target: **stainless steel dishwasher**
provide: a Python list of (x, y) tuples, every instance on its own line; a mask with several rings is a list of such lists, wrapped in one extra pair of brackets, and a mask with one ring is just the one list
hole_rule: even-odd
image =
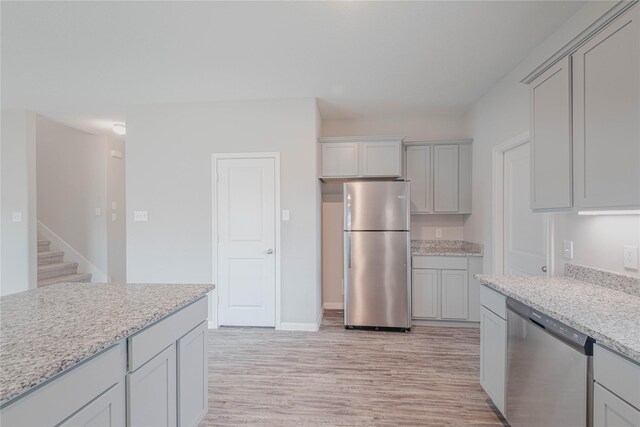
[(591, 357), (593, 353), (593, 339), (515, 300), (507, 298), (507, 356), (506, 419), (512, 427), (545, 426), (581, 427), (590, 426), (592, 422), (591, 396), (593, 387)]

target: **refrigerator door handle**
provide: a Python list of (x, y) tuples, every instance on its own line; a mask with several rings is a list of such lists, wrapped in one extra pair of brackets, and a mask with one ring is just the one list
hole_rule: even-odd
[(351, 266), (351, 233), (347, 233), (348, 237), (348, 267), (350, 270)]

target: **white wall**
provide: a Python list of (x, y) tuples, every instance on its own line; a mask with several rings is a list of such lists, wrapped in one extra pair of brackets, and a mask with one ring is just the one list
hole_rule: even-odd
[[(411, 215), (411, 239), (428, 240), (463, 240), (463, 215)], [(436, 237), (436, 232), (439, 228), (442, 233), (442, 237)]]
[(322, 125), (322, 136), (400, 135), (405, 136), (405, 141), (436, 140), (463, 139), (468, 137), (465, 116), (458, 116), (402, 117), (384, 117), (363, 119), (323, 120)]
[[(281, 207), (290, 211), (290, 220), (282, 223), (282, 322), (315, 324), (320, 311), (320, 199), (317, 175), (317, 115), (315, 99), (291, 99), (285, 100), (239, 101), (208, 104), (171, 104), (132, 107), (127, 113), (126, 171), (127, 181), (127, 282), (212, 283), (212, 221), (211, 154), (223, 152), (264, 152), (275, 151), (281, 153)], [(149, 222), (131, 222), (135, 210), (148, 210)]]
[[(37, 287), (37, 232), (36, 213), (37, 203), (36, 199), (35, 142), (35, 114), (26, 111), (2, 110), (0, 122), (1, 133), (0, 142), (1, 199), (0, 204), (1, 217), (0, 238), (0, 295), (5, 295)], [(12, 217), (13, 212), (22, 212), (22, 222), (13, 222)]]
[(328, 202), (326, 201), (322, 203), (322, 270), (323, 274), (322, 279), (322, 300), (324, 308), (331, 309), (338, 309), (343, 307), (343, 239), (343, 202)]
[[(108, 268), (107, 233), (106, 150), (105, 137), (93, 135), (58, 123), (38, 115), (36, 120), (38, 203), (38, 220), (62, 240), (93, 265), (95, 269), (89, 270), (81, 264), (79, 271), (94, 274), (93, 281), (105, 281)], [(72, 251), (66, 250), (65, 261), (75, 260)], [(100, 209), (100, 216), (96, 216), (95, 209)], [(57, 248), (64, 250), (65, 246)]]
[[(107, 248), (108, 252), (107, 273), (111, 282), (122, 283), (126, 282), (126, 211), (125, 182), (125, 143), (123, 137), (107, 136), (105, 140), (106, 148), (106, 176), (107, 210), (105, 217), (107, 228)], [(112, 150), (122, 153), (122, 159), (112, 155)], [(115, 201), (116, 209), (111, 208)], [(117, 214), (114, 221), (112, 214)]]
[[(468, 240), (485, 244), (484, 272), (493, 272), (492, 217), (492, 147), (529, 130), (529, 102), (527, 86), (518, 82), (526, 75), (572, 39), (613, 6), (616, 2), (587, 2), (582, 8), (520, 64), (486, 93), (473, 107), (467, 115), (469, 133), (474, 140), (473, 173), (473, 213), (465, 219), (464, 238)], [(581, 218), (574, 214), (563, 214), (558, 216), (554, 237), (557, 242), (566, 239), (576, 242), (574, 262), (615, 271), (622, 271), (622, 245), (631, 243), (638, 246), (640, 238), (637, 226), (633, 225), (634, 219), (624, 219), (609, 217), (596, 220)], [(554, 274), (563, 274), (562, 267), (559, 262)]]

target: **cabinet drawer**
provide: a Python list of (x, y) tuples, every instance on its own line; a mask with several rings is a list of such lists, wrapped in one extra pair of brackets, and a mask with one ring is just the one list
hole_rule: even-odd
[(504, 319), (507, 317), (506, 312), (506, 297), (503, 295), (484, 285), (481, 285), (480, 290), (480, 304), (499, 316)]
[(594, 350), (593, 362), (594, 364), (594, 379), (608, 389), (620, 397), (634, 406), (640, 409), (640, 365), (639, 365), (624, 357), (615, 353), (600, 345), (595, 345)]
[[(79, 410), (116, 384), (121, 383), (124, 378), (124, 342), (99, 354), (64, 373), (59, 377), (47, 383), (24, 396), (0, 411), (0, 416), (3, 426), (30, 426), (57, 425)], [(122, 418), (114, 421), (121, 425)]]
[(640, 411), (630, 405), (607, 390), (596, 383), (594, 386), (594, 406), (593, 410), (594, 416), (594, 426), (601, 427), (616, 427), (623, 426), (640, 427)]
[(137, 369), (168, 346), (191, 330), (193, 326), (199, 324), (207, 318), (207, 297), (198, 300), (132, 336), (128, 338), (128, 370), (133, 371)]
[(412, 267), (417, 269), (422, 268), (437, 269), (460, 270), (466, 270), (468, 267), (468, 261), (466, 257), (431, 256), (412, 256)]

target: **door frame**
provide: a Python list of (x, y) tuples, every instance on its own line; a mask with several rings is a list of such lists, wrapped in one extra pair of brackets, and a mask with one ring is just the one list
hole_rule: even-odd
[(274, 159), (274, 188), (275, 199), (274, 203), (275, 215), (275, 315), (275, 329), (278, 330), (281, 326), (281, 212), (280, 189), (280, 152), (244, 152), (242, 153), (212, 153), (212, 172), (211, 176), (212, 192), (212, 281), (216, 286), (214, 290), (209, 294), (209, 318), (208, 325), (210, 329), (216, 329), (219, 327), (218, 320), (218, 302), (219, 304), (217, 275), (218, 267), (218, 226), (217, 209), (218, 205), (217, 196), (217, 178), (218, 172), (217, 161), (223, 159)]
[[(526, 131), (511, 138), (493, 147), (492, 154), (492, 206), (493, 226), (492, 239), (494, 256), (493, 257), (493, 274), (504, 274), (504, 225), (505, 221), (504, 216), (504, 161), (505, 153), (510, 150), (531, 142), (530, 133)], [(546, 213), (538, 213), (544, 216), (544, 220), (547, 246), (547, 277), (554, 275), (554, 243), (553, 239), (554, 223), (554, 218), (552, 214)]]

